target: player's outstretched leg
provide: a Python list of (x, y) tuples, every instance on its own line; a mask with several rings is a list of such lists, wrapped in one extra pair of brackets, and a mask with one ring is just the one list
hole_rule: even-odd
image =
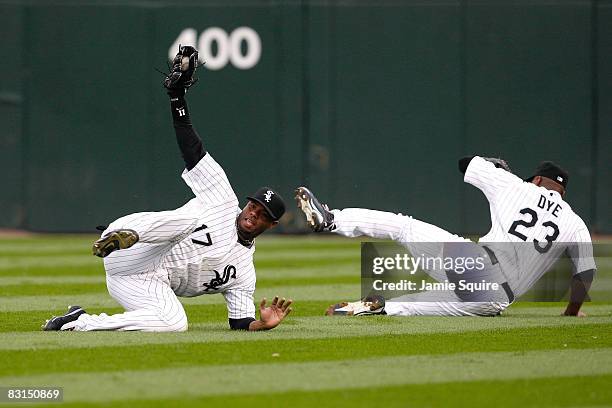
[[(350, 208), (330, 210), (328, 206), (321, 204), (311, 191), (305, 187), (299, 187), (296, 191), (296, 199), (298, 206), (304, 213), (311, 228), (316, 232), (331, 231), (340, 235), (353, 238), (363, 236), (368, 236), (373, 238), (394, 240), (402, 244), (417, 243), (469, 242), (469, 240), (451, 233), (441, 228), (405, 215), (382, 211), (358, 208)], [(414, 250), (413, 245), (408, 248)]]
[(92, 249), (93, 255), (104, 258), (114, 251), (116, 250), (129, 248), (139, 241), (139, 236), (137, 232), (131, 229), (125, 229), (121, 230), (115, 230), (109, 232), (94, 242)]
[(309, 189), (305, 187), (298, 187), (295, 191), (296, 195), (295, 196), (298, 206), (305, 214), (308, 222), (310, 226), (315, 232), (332, 231), (335, 229), (334, 220), (334, 216), (329, 210), (328, 206), (319, 202), (319, 201)]
[(398, 214), (373, 210), (352, 208), (341, 210), (330, 210), (328, 206), (321, 203), (307, 187), (297, 187), (295, 198), (299, 207), (304, 213), (311, 228), (316, 232), (330, 231), (348, 237), (369, 236), (375, 238), (388, 239), (400, 241), (402, 237), (401, 232), (409, 218)]
[[(509, 306), (509, 302), (472, 302), (450, 301), (404, 301), (392, 300), (387, 302), (386, 313), (391, 316), (453, 316), (457, 317), (464, 316), (472, 317), (481, 316), (498, 316)], [(432, 298), (439, 296), (439, 293), (433, 293)]]
[(71, 307), (66, 315), (50, 319), (43, 326), (43, 330), (106, 331), (136, 331), (159, 332), (177, 332), (186, 331), (188, 327), (188, 322), (186, 314), (182, 305), (172, 290), (166, 276), (152, 273), (127, 276), (107, 276), (107, 285), (110, 295), (127, 310), (123, 313), (111, 315), (104, 313), (96, 315), (86, 313), (83, 309), (77, 306)]
[(510, 303), (493, 301), (485, 302), (463, 302), (458, 299), (453, 292), (446, 293), (448, 300), (435, 301), (445, 297), (444, 294), (429, 292), (422, 292), (385, 301), (381, 296), (371, 296), (357, 302), (341, 302), (331, 306), (324, 313), (329, 316), (358, 316), (376, 314), (382, 314), (392, 316), (498, 316), (508, 307)]

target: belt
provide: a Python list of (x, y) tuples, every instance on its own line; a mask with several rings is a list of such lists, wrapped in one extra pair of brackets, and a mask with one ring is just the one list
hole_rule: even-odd
[[(514, 299), (515, 301), (515, 296), (507, 282), (502, 282), (501, 286), (505, 292), (508, 297), (509, 301), (509, 303), (513, 303)], [(483, 245), (484, 250), (486, 251), (488, 256), (491, 261), (491, 264), (494, 265), (498, 264), (499, 262), (495, 254), (491, 249), (486, 246)]]

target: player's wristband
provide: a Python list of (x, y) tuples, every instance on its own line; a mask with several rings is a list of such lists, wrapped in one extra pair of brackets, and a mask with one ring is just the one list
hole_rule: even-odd
[(228, 319), (229, 321), (230, 328), (233, 330), (249, 330), (250, 323), (257, 320), (251, 317), (246, 317), (248, 318), (236, 319)]
[(183, 96), (171, 96), (170, 99), (171, 108), (171, 112), (173, 117), (173, 121), (175, 126), (192, 126), (186, 101)]

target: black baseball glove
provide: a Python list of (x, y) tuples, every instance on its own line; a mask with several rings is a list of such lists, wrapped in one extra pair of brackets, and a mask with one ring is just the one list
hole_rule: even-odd
[(172, 61), (172, 65), (170, 69), (170, 73), (166, 75), (163, 84), (170, 95), (184, 95), (188, 89), (196, 83), (198, 79), (194, 77), (194, 75), (198, 67), (198, 52), (193, 46), (179, 46), (179, 51)]
[[(509, 172), (512, 173), (512, 171), (506, 161), (500, 158), (488, 158), (484, 157), (482, 158), (492, 163), (497, 167)], [(464, 174), (465, 174), (470, 162), (476, 156), (467, 156), (459, 159), (458, 164), (459, 171)]]
[(487, 158), (485, 157), (484, 159), (494, 164), (496, 168), (500, 168), (509, 172), (512, 173), (512, 171), (506, 161), (500, 158)]

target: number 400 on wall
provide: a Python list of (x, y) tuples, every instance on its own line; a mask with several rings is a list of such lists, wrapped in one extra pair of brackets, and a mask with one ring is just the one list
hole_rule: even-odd
[[(210, 70), (219, 70), (225, 67), (229, 63), (239, 69), (245, 70), (253, 68), (260, 60), (262, 47), (260, 38), (256, 31), (249, 27), (244, 26), (237, 28), (228, 34), (224, 29), (217, 27), (210, 27), (203, 31), (197, 37), (197, 30), (193, 28), (184, 28), (168, 50), (168, 57), (171, 61), (176, 54), (179, 44), (195, 46), (199, 52), (199, 58), (200, 62), (206, 62), (204, 67)], [(214, 43), (216, 50), (212, 47)], [(243, 49), (243, 42), (245, 46)]]

